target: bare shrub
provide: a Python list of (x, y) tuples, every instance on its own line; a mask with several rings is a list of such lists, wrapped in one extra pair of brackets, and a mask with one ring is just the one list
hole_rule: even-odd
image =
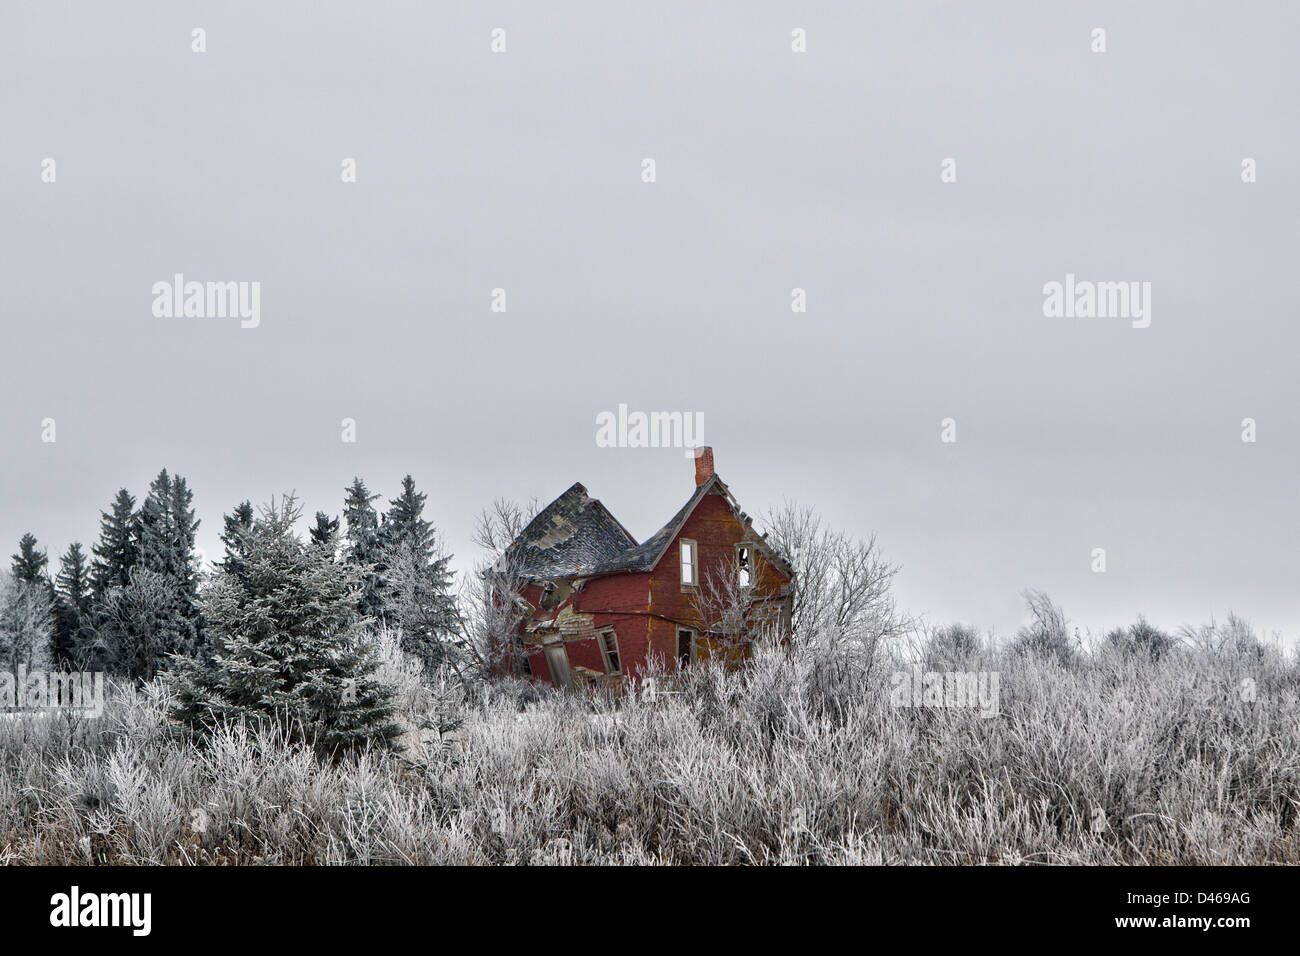
[(50, 651), (50, 640), (53, 629), (53, 618), (48, 592), (38, 584), (21, 580), (7, 571), (0, 571), (0, 663), (11, 673), (16, 673), (20, 665), (34, 670), (48, 667), (52, 662)]
[(1137, 621), (1127, 628), (1117, 628), (1106, 634), (1106, 641), (1113, 648), (1126, 656), (1137, 656), (1153, 659), (1159, 659), (1171, 651), (1178, 644), (1178, 639), (1166, 633), (1148, 622), (1141, 614)]
[(972, 626), (959, 622), (941, 626), (931, 627), (928, 633), (924, 650), (924, 660), (929, 667), (950, 666), (967, 663), (980, 651), (981, 641), (978, 630)]
[(768, 541), (791, 565), (796, 573), (793, 592), (792, 629), (801, 640), (821, 642), (833, 648), (847, 646), (871, 658), (877, 653), (882, 642), (905, 635), (913, 629), (916, 623), (897, 608), (891, 588), (899, 567), (882, 558), (874, 536), (863, 541), (823, 527), (819, 516), (811, 508), (787, 502), (782, 508), (770, 511), (763, 519)]
[(1023, 594), (1031, 622), (1019, 630), (1012, 645), (1015, 651), (1043, 659), (1051, 659), (1063, 664), (1070, 664), (1075, 658), (1078, 641), (1071, 638), (1065, 613), (1059, 605), (1055, 604), (1045, 592), (1027, 589)]
[(1262, 658), (1264, 654), (1264, 646), (1248, 621), (1230, 611), (1225, 621), (1221, 624), (1212, 619), (1208, 624), (1197, 626), (1184, 625), (1179, 634), (1186, 642), (1210, 655), (1219, 657), (1230, 656)]
[(462, 583), (458, 600), (460, 636), (477, 667), (476, 674), (481, 677), (499, 674), (521, 675), (525, 668), (524, 652), (518, 638), (518, 629), (528, 612), (520, 596), (527, 581), (521, 570), (509, 557), (508, 549), (540, 508), (536, 498), (525, 505), (497, 498), (491, 506), (478, 514), (473, 540), (484, 554), (474, 571)]

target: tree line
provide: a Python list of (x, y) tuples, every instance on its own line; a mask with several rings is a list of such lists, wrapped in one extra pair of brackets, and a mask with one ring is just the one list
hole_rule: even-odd
[(296, 532), (303, 510), (292, 493), (257, 510), (247, 499), (223, 516), (222, 557), (204, 569), (195, 542), (199, 526), (188, 481), (163, 469), (140, 501), (123, 487), (100, 517), (100, 533), (88, 556), (80, 541), (69, 545), (52, 574), (47, 552), (31, 532), (22, 535), (9, 573), (0, 573), (0, 667), (103, 671), (118, 679), (144, 683), (162, 675), (176, 695), (176, 717), (193, 724), (210, 724), (252, 713), (276, 713), (305, 736), (332, 747), (395, 734), (385, 689), (372, 677), (376, 664), (359, 632), (373, 622), (401, 628), (403, 648), (433, 669), (461, 642), (448, 555), (441, 552), (434, 525), (424, 517), (426, 498), (408, 474), (385, 510), (359, 476), (345, 490), (341, 518), (317, 511), (305, 539)]

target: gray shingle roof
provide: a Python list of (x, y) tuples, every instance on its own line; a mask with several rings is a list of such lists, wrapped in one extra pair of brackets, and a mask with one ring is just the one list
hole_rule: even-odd
[(637, 546), (637, 542), (599, 501), (589, 497), (583, 485), (576, 483), (536, 515), (506, 551), (501, 563), (512, 568), (519, 576), (536, 580), (551, 579), (589, 573)]

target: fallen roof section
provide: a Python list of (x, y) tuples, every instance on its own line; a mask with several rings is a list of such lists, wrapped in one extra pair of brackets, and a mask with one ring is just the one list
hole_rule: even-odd
[(582, 484), (576, 483), (535, 516), (507, 550), (498, 564), (499, 571), (509, 567), (519, 577), (535, 580), (551, 579), (589, 573), (599, 566), (636, 547), (636, 540), (599, 501), (590, 497)]

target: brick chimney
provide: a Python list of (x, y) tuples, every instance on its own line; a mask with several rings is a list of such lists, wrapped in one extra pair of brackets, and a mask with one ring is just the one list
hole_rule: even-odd
[(715, 475), (713, 452), (712, 448), (708, 446), (694, 448), (695, 466), (695, 479), (697, 487), (705, 482)]

